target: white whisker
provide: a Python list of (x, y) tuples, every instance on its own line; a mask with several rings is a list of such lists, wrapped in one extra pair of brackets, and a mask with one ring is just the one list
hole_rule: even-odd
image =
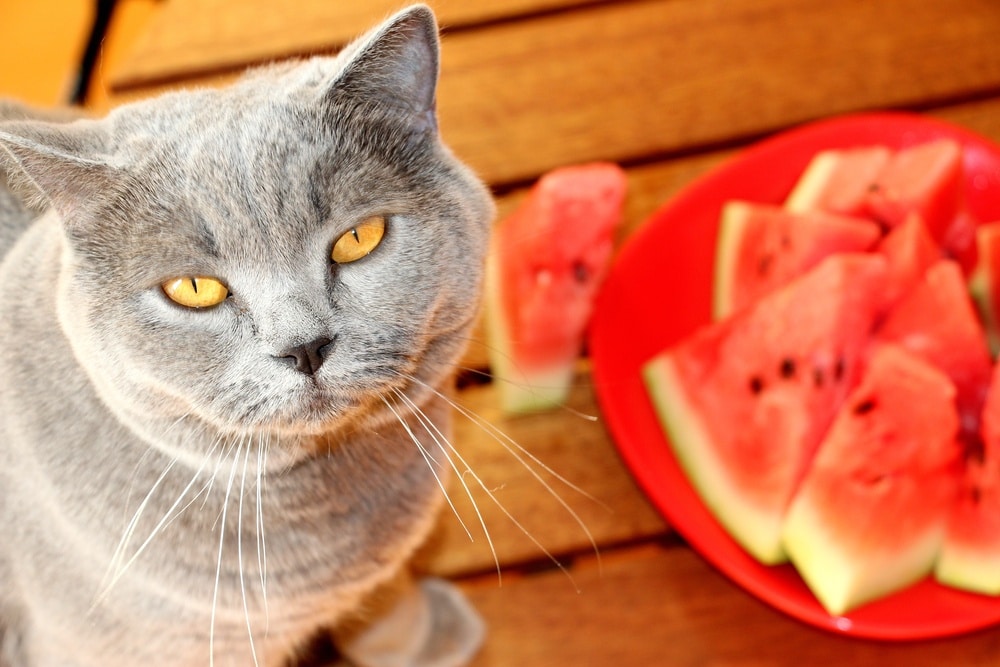
[[(602, 569), (600, 550), (593, 535), (578, 514), (566, 501), (526, 460), (529, 460), (568, 488), (609, 511), (607, 506), (554, 470), (499, 428), (440, 391), (415, 377), (409, 376), (408, 379), (428, 389), (447, 403), (467, 419), (481, 428), (519, 462), (529, 473), (563, 508), (581, 529), (594, 551), (599, 569)], [(515, 523), (536, 545), (541, 546), (516, 520)], [(560, 569), (564, 569), (548, 551), (542, 548), (546, 554)], [(514, 520), (503, 506), (499, 507), (509, 517)]]
[[(464, 460), (465, 470), (460, 472), (454, 461), (438, 437), (447, 441), (446, 437), (415, 403), (400, 390), (394, 388), (394, 393), (403, 401), (407, 403), (446, 458), (451, 466), (471, 503), (492, 555), (497, 570), (498, 584), (502, 584), (502, 570), (496, 548), (479, 507), (465, 479), (466, 475), (470, 474), (479, 482), (478, 478)], [(461, 524), (470, 540), (474, 541), (473, 536), (464, 522), (459, 518)], [(454, 450), (449, 441), (448, 448)]]
[(257, 557), (261, 591), (265, 617), (265, 636), (269, 627), (269, 617), (266, 587), (266, 549), (264, 533), (263, 499), (264, 467), (266, 460), (266, 445), (261, 434), (258, 434), (257, 469), (256, 492), (256, 513), (255, 517), (257, 537)]
[(226, 519), (230, 497), (237, 468), (243, 445), (240, 443), (234, 456), (221, 513), (221, 522), (217, 560), (217, 567), (211, 608), (209, 642), (209, 667), (214, 667), (214, 658), (215, 622), (217, 610), (223, 557), (224, 541), (226, 530)]
[(453, 513), (470, 539), (473, 540), (472, 534), (465, 523), (450, 497), (444, 484), (433, 465), (436, 461), (430, 454), (416, 436), (400, 414), (388, 401), (384, 396), (381, 396), (382, 401), (393, 414), (406, 431), (427, 464)]
[(259, 666), (255, 645), (247, 598), (243, 561), (243, 528), (243, 514), (245, 487), (247, 470), (249, 464), (250, 442), (248, 441), (244, 457), (242, 474), (240, 483), (239, 494), (237, 524), (237, 549), (238, 569), (242, 601), (253, 664)]

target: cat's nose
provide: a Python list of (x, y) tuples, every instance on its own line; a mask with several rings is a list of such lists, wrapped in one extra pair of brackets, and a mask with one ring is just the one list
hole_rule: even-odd
[(320, 337), (304, 344), (290, 348), (276, 356), (292, 365), (298, 371), (311, 376), (317, 372), (332, 348), (334, 340), (328, 337)]

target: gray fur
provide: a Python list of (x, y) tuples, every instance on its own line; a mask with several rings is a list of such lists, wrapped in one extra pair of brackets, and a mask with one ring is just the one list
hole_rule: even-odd
[[(367, 623), (377, 632), (380, 600), (432, 525), (448, 466), (436, 428), (447, 431), (446, 390), (475, 312), (492, 206), (485, 188), (440, 143), (433, 114), (437, 69), (437, 28), (428, 8), (419, 5), (395, 16), (335, 57), (256, 70), (228, 89), (180, 92), (120, 108), (102, 120), (42, 121), (0, 110), (0, 169), (29, 204), (20, 204), (0, 181), (0, 439), (0, 661), (3, 667), (100, 666), (282, 665), (317, 630), (352, 621), (345, 652), (361, 665), (460, 665), (479, 640), (477, 622), (454, 595), (421, 594), (441, 587), (404, 587), (412, 608), (415, 594), (440, 621), (423, 626), (456, 628), (455, 615), (468, 620), (456, 638), (427, 637), (405, 662), (388, 662), (364, 648)], [(211, 309), (192, 312), (168, 301), (159, 287), (164, 280), (185, 275), (214, 275), (230, 286), (231, 298)], [(374, 213), (388, 217), (383, 243), (367, 258), (338, 268), (328, 261), (333, 240)], [(335, 340), (326, 362), (312, 378), (278, 358), (283, 351), (323, 335)], [(32, 205), (47, 210), (27, 225)]]

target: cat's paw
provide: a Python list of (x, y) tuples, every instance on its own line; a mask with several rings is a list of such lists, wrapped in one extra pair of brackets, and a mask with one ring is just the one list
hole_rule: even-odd
[(485, 636), (485, 624), (459, 590), (453, 585), (441, 579), (425, 577), (410, 589), (388, 613), (340, 648), (355, 667), (462, 667), (468, 664), (481, 646)]

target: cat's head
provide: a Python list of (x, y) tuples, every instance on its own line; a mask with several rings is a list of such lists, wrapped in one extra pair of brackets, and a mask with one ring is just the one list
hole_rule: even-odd
[(394, 400), (393, 387), (418, 400), (446, 377), (465, 344), (476, 307), (493, 206), (485, 189), (441, 144), (434, 112), (438, 61), (437, 27), (428, 8), (418, 6), (401, 12), (334, 58), (319, 58), (257, 70), (227, 89), (181, 92), (123, 107), (102, 120), (55, 124), (23, 122), (0, 125), (0, 149), (15, 177), (53, 207), (66, 240), (58, 292), (59, 319), (76, 355), (110, 406), (135, 424), (194, 420), (223, 431), (315, 434), (385, 408), (380, 396)]

